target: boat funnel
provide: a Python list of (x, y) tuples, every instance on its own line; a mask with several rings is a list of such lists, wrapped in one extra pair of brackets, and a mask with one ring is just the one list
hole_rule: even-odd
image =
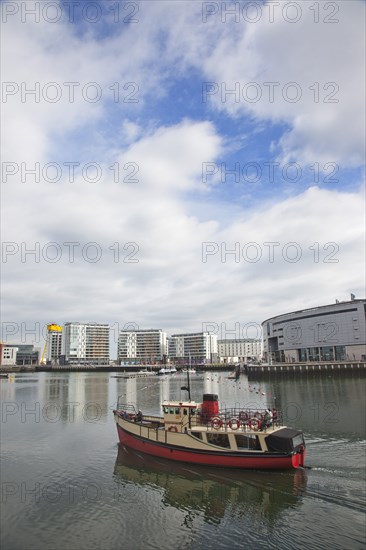
[(203, 400), (201, 410), (201, 414), (204, 420), (208, 421), (214, 416), (219, 415), (219, 406), (218, 395), (214, 394), (203, 394)]

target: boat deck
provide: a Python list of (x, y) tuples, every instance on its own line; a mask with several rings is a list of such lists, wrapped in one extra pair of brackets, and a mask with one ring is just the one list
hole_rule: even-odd
[[(214, 427), (210, 422), (206, 423), (201, 423), (197, 418), (191, 420), (191, 426), (187, 428), (188, 433), (194, 432), (207, 433), (233, 433), (249, 435), (267, 434), (271, 434), (286, 427), (277, 423), (269, 427), (262, 429), (251, 429), (249, 425), (240, 425), (231, 427), (224, 423), (219, 427)], [(143, 415), (142, 420), (137, 422), (137, 424), (150, 429), (169, 430), (166, 425), (163, 417), (151, 415)], [(131, 421), (136, 422), (136, 420), (131, 417)], [(178, 423), (177, 428), (178, 430)]]

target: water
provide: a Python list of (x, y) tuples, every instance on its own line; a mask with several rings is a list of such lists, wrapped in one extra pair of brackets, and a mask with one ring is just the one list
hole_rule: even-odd
[(311, 469), (283, 472), (231, 471), (166, 462), (124, 450), (118, 445), (112, 410), (120, 394), (125, 401), (136, 402), (144, 413), (159, 413), (161, 400), (168, 398), (183, 398), (187, 394), (179, 389), (186, 382), (182, 375), (124, 380), (111, 373), (64, 373), (16, 374), (11, 380), (0, 380), (2, 406), (1, 427), (1, 485), (2, 491), (1, 550), (65, 550), (94, 549), (107, 550), (174, 549), (305, 548), (360, 549), (365, 547), (365, 386), (363, 373), (355, 372), (348, 374), (322, 374), (297, 377), (290, 375), (266, 381), (249, 381), (243, 374), (238, 382), (228, 381), (225, 374), (208, 374), (192, 377), (192, 399), (200, 401), (203, 393), (218, 393), (222, 405), (275, 406), (284, 410), (288, 426), (304, 429), (307, 445), (307, 464)]

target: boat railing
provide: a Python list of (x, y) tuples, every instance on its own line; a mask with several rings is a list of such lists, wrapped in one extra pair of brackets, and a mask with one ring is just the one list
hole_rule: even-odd
[(118, 396), (116, 411), (123, 411), (127, 412), (131, 414), (136, 414), (137, 412), (135, 404), (131, 403), (123, 403), (119, 400), (121, 399), (122, 395)]
[(268, 409), (246, 408), (233, 407), (229, 408), (220, 409), (217, 414), (206, 416), (201, 414), (200, 421), (201, 424), (214, 429), (229, 427), (234, 427), (234, 429), (238, 429), (240, 427), (247, 430), (252, 428), (259, 429), (266, 427), (264, 426), (278, 427), (282, 425), (282, 412), (276, 409), (271, 409), (271, 415), (268, 414)]

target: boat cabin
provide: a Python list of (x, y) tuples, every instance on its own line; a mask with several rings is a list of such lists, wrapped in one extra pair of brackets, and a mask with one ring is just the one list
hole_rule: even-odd
[(193, 401), (188, 401), (184, 402), (180, 401), (164, 401), (162, 406), (163, 410), (164, 422), (165, 429), (169, 431), (183, 432), (197, 422), (197, 418), (199, 413), (199, 404)]

